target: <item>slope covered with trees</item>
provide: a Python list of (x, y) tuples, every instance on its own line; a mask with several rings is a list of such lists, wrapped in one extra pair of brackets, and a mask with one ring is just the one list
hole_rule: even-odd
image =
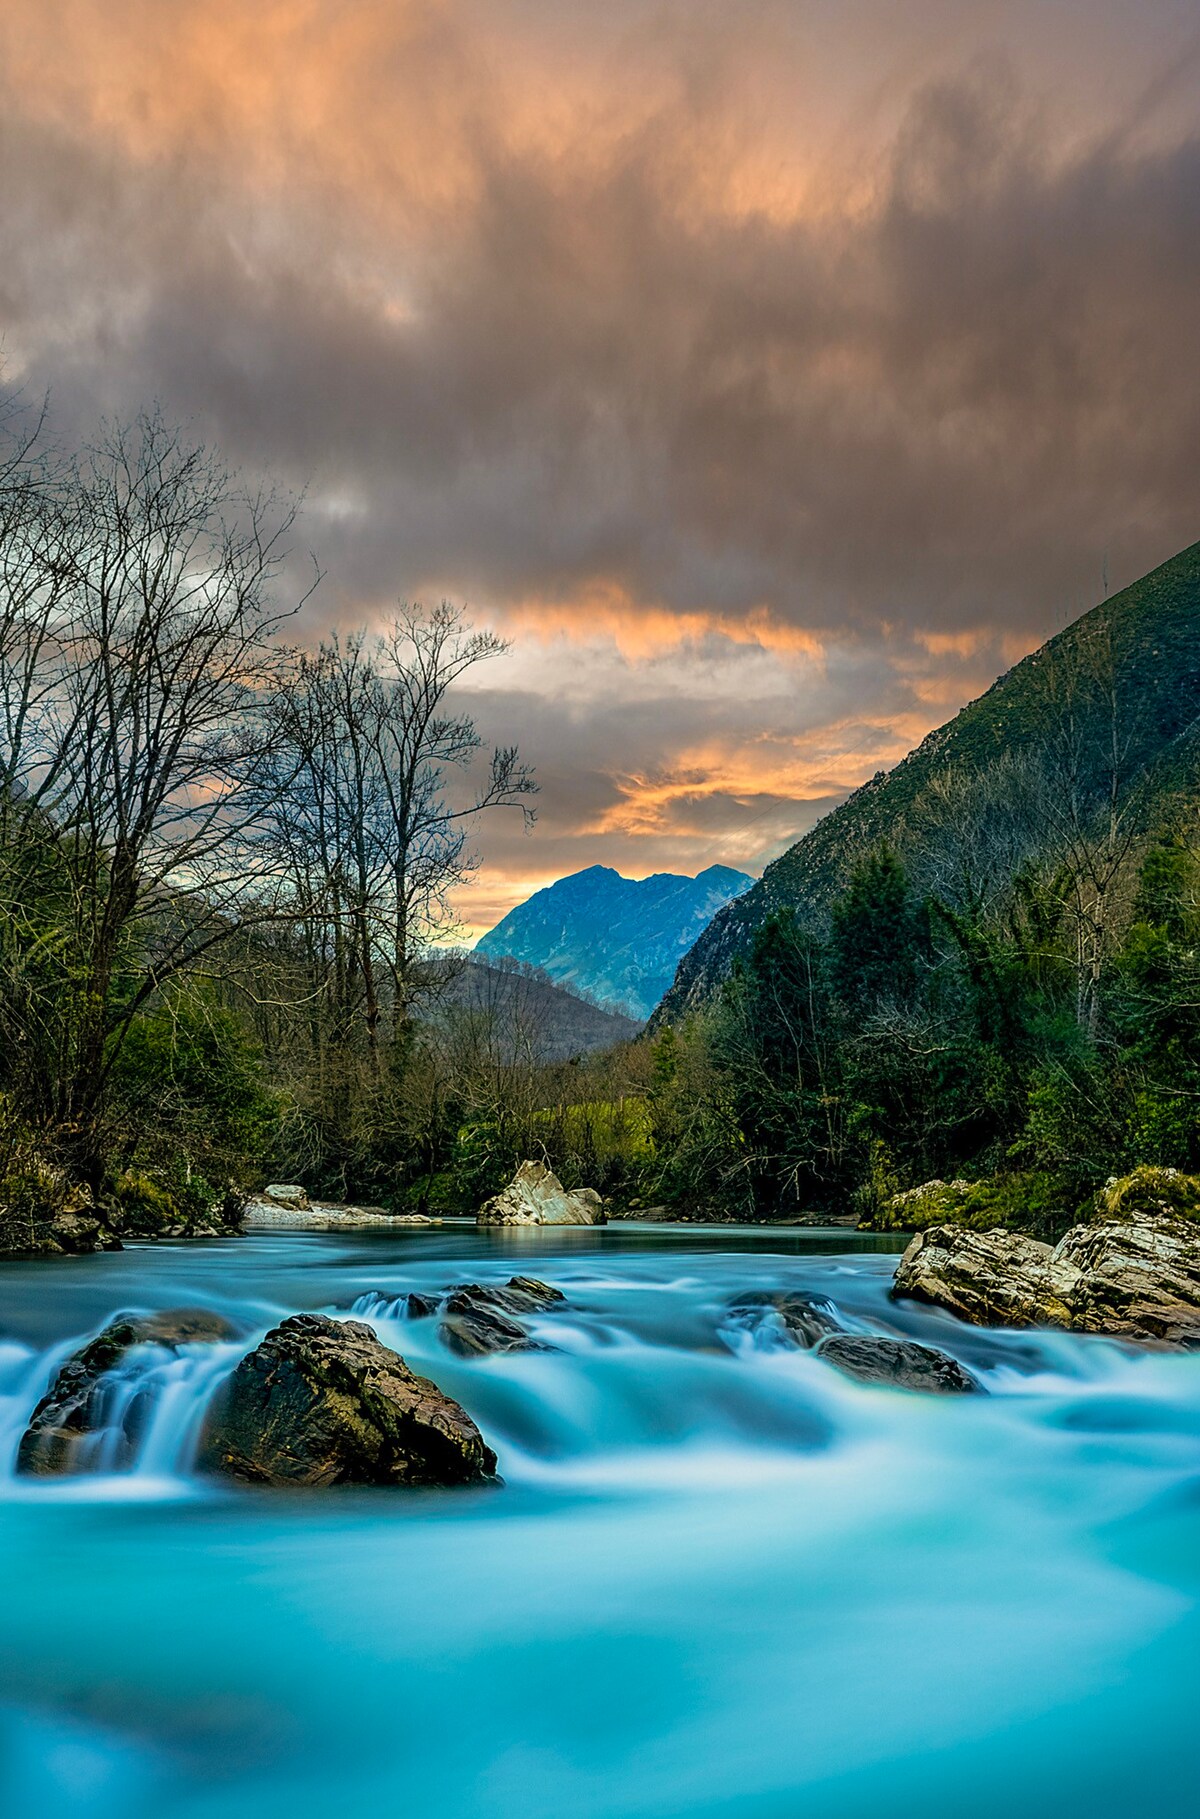
[[(683, 959), (655, 1020), (670, 1023), (713, 997), (738, 957), (748, 955), (756, 932), (774, 913), (791, 909), (803, 923), (820, 926), (857, 865), (882, 840), (902, 854), (920, 883), (945, 869), (947, 850), (959, 836), (975, 845), (975, 862), (991, 873), (1015, 869), (1029, 850), (1050, 849), (1061, 835), (1063, 812), (1087, 819), (1107, 790), (1116, 789), (1125, 810), (1140, 792), (1145, 823), (1153, 816), (1150, 797), (1169, 794), (1191, 776), (1190, 740), (1200, 705), (1200, 548), (1197, 543), (1081, 618), (1012, 669), (889, 772), (875, 775), (768, 868), (753, 888), (721, 910)], [(984, 808), (991, 779), (993, 807)]]

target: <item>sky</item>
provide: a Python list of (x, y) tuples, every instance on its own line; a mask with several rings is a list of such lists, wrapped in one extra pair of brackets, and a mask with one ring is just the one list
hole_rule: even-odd
[(452, 600), (512, 642), (471, 684), (470, 707), (488, 741), (519, 742), (541, 783), (537, 828), (500, 815), (480, 833), (481, 871), (458, 905), (467, 931), (480, 932), (537, 886), (596, 862), (636, 875), (722, 863), (757, 872), (853, 787), (906, 751), (1076, 613), (1200, 536), (1200, 16), (1189, 0), (689, 0), (0, 0), (0, 344), (7, 381), (50, 392), (60, 429), (158, 401), (245, 467), (306, 491), (302, 533), (325, 571), (305, 633), (381, 621), (395, 600)]

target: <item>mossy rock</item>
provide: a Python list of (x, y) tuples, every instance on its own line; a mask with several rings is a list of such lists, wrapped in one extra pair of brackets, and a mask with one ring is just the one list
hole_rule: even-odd
[(1006, 1229), (1056, 1241), (1076, 1219), (1072, 1203), (1054, 1176), (1042, 1171), (1012, 1171), (973, 1181), (957, 1179), (948, 1182), (936, 1179), (890, 1197), (868, 1223), (872, 1229), (899, 1231), (922, 1231), (943, 1224), (953, 1224), (975, 1231)]
[(1083, 1209), (1099, 1220), (1126, 1222), (1151, 1217), (1200, 1219), (1200, 1177), (1171, 1168), (1144, 1165), (1123, 1176), (1110, 1178), (1095, 1196), (1092, 1209)]
[(874, 1229), (904, 1231), (923, 1230), (930, 1226), (948, 1223), (967, 1223), (967, 1209), (973, 1184), (965, 1180), (957, 1179), (948, 1182), (941, 1179), (935, 1179), (891, 1195), (868, 1221)]

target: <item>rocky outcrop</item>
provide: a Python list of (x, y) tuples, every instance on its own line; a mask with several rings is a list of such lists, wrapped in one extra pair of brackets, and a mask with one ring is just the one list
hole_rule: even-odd
[(484, 1204), (477, 1216), (477, 1224), (514, 1226), (537, 1225), (593, 1225), (606, 1223), (602, 1202), (598, 1193), (589, 1188), (567, 1191), (545, 1163), (527, 1160), (521, 1164), (511, 1183)]
[(269, 1204), (291, 1210), (307, 1210), (310, 1205), (309, 1197), (302, 1185), (273, 1183), (267, 1185), (262, 1191), (262, 1199)]
[(926, 1393), (943, 1394), (986, 1393), (977, 1379), (953, 1358), (938, 1349), (913, 1342), (880, 1336), (841, 1333), (825, 1338), (816, 1348), (817, 1355), (846, 1375), (861, 1382)]
[(305, 1201), (304, 1205), (287, 1205), (261, 1197), (249, 1200), (244, 1211), (244, 1228), (249, 1231), (288, 1229), (307, 1231), (328, 1231), (417, 1226), (429, 1226), (443, 1223), (440, 1219), (416, 1213), (392, 1214), (380, 1207)]
[(729, 1305), (731, 1324), (744, 1332), (760, 1326), (766, 1316), (777, 1315), (790, 1339), (800, 1347), (809, 1348), (818, 1344), (825, 1336), (839, 1332), (841, 1325), (831, 1304), (827, 1301), (797, 1293), (748, 1293), (735, 1298)]
[(417, 1375), (364, 1324), (303, 1313), (284, 1320), (238, 1366), (208, 1415), (201, 1441), (200, 1464), (209, 1471), (260, 1485), (327, 1486), (350, 1484), (416, 1487), (472, 1485), (494, 1481), (496, 1460), (469, 1414), (431, 1381)]
[[(51, 1387), (36, 1407), (18, 1448), (17, 1471), (34, 1475), (57, 1475), (81, 1469), (87, 1438), (107, 1426), (105, 1378), (119, 1366), (128, 1352), (139, 1345), (152, 1345), (175, 1351), (184, 1344), (213, 1343), (234, 1337), (234, 1328), (221, 1316), (206, 1310), (186, 1309), (154, 1314), (119, 1315), (62, 1366)], [(123, 1411), (123, 1440), (114, 1448), (118, 1468), (132, 1459), (140, 1410), (135, 1399)]]
[(961, 1179), (947, 1181), (936, 1178), (917, 1186), (895, 1193), (885, 1200), (873, 1218), (863, 1222), (877, 1229), (907, 1231), (955, 1221), (964, 1215), (971, 1192), (971, 1183)]
[(1044, 1325), (1165, 1345), (1200, 1347), (1200, 1227), (1188, 1220), (1157, 1218), (1076, 1226), (1054, 1247), (1002, 1230), (979, 1232), (950, 1224), (914, 1236), (898, 1268), (892, 1293), (939, 1305), (976, 1324), (1020, 1326)]
[(906, 1249), (897, 1270), (892, 1293), (944, 1306), (975, 1325), (1022, 1326), (1043, 1323), (1065, 1326), (1070, 1324), (1069, 1296), (1074, 1282), (1052, 1270), (1053, 1247), (1026, 1236), (999, 1229), (983, 1232), (947, 1223), (918, 1233)]
[(529, 1332), (513, 1315), (539, 1313), (566, 1301), (561, 1292), (540, 1281), (525, 1277), (514, 1277), (505, 1285), (464, 1284), (452, 1290), (443, 1303), (439, 1331), (444, 1343), (460, 1356), (476, 1356), (508, 1351), (552, 1349), (532, 1337)]

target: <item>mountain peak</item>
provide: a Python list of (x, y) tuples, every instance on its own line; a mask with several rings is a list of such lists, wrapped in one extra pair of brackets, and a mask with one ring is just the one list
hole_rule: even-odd
[(512, 957), (543, 968), (551, 977), (644, 1018), (668, 988), (678, 962), (718, 909), (752, 885), (753, 879), (728, 867), (711, 866), (696, 877), (661, 872), (639, 880), (626, 878), (609, 866), (595, 865), (550, 884), (511, 911), (477, 943), (476, 952), (493, 959)]

